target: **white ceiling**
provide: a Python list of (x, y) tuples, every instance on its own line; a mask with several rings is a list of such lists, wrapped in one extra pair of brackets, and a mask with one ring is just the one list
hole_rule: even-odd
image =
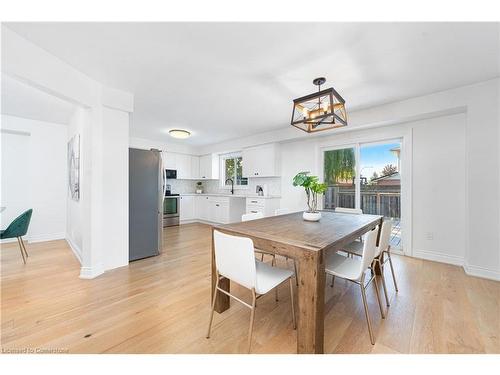
[(1, 113), (8, 115), (41, 121), (62, 124), (68, 124), (75, 108), (73, 104), (58, 98), (54, 96), (8, 76), (2, 73), (1, 78)]
[(7, 23), (8, 27), (97, 80), (112, 87), (132, 92), (135, 96), (135, 107), (130, 135), (158, 140), (165, 139), (169, 128), (184, 128), (193, 132), (193, 136), (184, 142), (191, 145), (203, 145), (289, 126), (292, 99), (315, 90), (311, 82), (316, 76), (326, 76), (328, 85), (333, 85), (344, 98), (350, 111), (490, 79), (499, 75), (499, 32), (497, 23)]

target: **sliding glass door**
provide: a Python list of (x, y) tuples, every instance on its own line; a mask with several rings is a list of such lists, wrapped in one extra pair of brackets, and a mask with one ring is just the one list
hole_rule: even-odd
[(328, 187), (324, 197), (324, 209), (335, 209), (336, 207), (349, 208), (356, 208), (356, 191), (355, 186), (356, 166), (355, 147), (333, 149), (324, 151), (324, 181)]
[(391, 247), (399, 249), (402, 248), (401, 237), (401, 176), (400, 172), (401, 166), (400, 158), (401, 152), (401, 141), (394, 141), (360, 144), (360, 207), (365, 214), (383, 215), (385, 220), (391, 220), (393, 229), (391, 239)]
[(337, 207), (361, 209), (366, 214), (384, 215), (385, 220), (391, 220), (393, 224), (393, 230), (391, 238), (391, 246), (398, 249), (402, 249), (401, 232), (401, 163), (400, 159), (401, 153), (401, 140), (396, 140), (368, 143), (362, 143), (336, 148), (323, 149), (323, 178), (328, 187), (324, 197), (324, 208), (333, 210)]

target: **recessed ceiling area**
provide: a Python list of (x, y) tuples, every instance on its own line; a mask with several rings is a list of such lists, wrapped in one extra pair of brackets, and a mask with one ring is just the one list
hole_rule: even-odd
[(199, 146), (282, 128), (289, 127), (293, 99), (317, 90), (311, 80), (323, 75), (327, 80), (324, 88), (332, 86), (345, 98), (347, 112), (491, 79), (499, 75), (499, 32), (497, 23), (6, 23), (7, 27), (105, 85), (134, 93), (135, 102), (129, 135), (160, 141), (169, 138), (168, 131), (175, 128), (186, 129), (193, 135), (181, 142), (190, 145)]
[(2, 73), (1, 78), (1, 114), (8, 115), (51, 123), (64, 124), (68, 124), (76, 106), (30, 85)]

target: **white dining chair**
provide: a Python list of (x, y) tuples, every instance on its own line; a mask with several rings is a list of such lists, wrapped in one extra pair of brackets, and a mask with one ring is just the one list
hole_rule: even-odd
[[(290, 210), (286, 208), (280, 208), (275, 210), (275, 216), (284, 215), (290, 213)], [(293, 260), (294, 271), (296, 282), (297, 287), (298, 285), (298, 277), (297, 268), (296, 264), (295, 259), (291, 259)], [(289, 259), (286, 255), (285, 258), (285, 260), (287, 263), (290, 258)]]
[[(242, 223), (243, 222), (260, 219), (264, 218), (264, 214), (261, 212), (257, 212), (255, 213), (251, 213), (243, 214), (241, 218)], [(261, 261), (265, 260), (264, 259), (264, 255), (268, 255), (272, 257), (272, 264), (274, 267), (276, 261), (274, 253), (267, 252), (259, 249), (255, 249), (255, 252), (261, 255)]]
[(363, 213), (361, 209), (351, 208), (336, 207), (334, 212), (341, 213), (357, 214), (361, 214)]
[[(256, 305), (256, 299), (274, 289), (283, 283), (289, 281), (290, 290), (293, 328), (296, 329), (293, 288), (292, 277), (293, 273), (289, 270), (276, 267), (272, 267), (255, 259), (253, 241), (248, 238), (229, 235), (215, 230), (214, 233), (214, 245), (216, 269), (216, 284), (211, 309), (207, 335), (206, 338), (210, 337), (216, 298), (218, 292), (223, 293), (236, 300), (251, 309), (250, 324), (248, 336), (248, 352), (250, 352), (253, 327)], [(250, 290), (252, 294), (252, 302), (249, 304), (219, 287), (219, 282), (222, 276)]]
[(380, 298), (377, 280), (373, 273), (367, 283), (365, 284), (366, 271), (370, 269), (373, 262), (376, 250), (376, 244), (378, 233), (378, 227), (368, 233), (363, 244), (363, 253), (361, 258), (350, 258), (337, 253), (327, 254), (325, 262), (325, 272), (334, 277), (339, 277), (354, 282), (360, 286), (362, 297), (371, 343), (375, 344), (368, 308), (366, 296), (366, 288), (373, 280), (382, 319), (386, 318), (385, 317)]
[[(336, 207), (335, 210), (335, 212), (340, 213), (353, 214), (360, 215), (363, 213), (361, 209), (350, 208)], [(363, 238), (363, 236), (360, 237), (360, 238), (356, 240), (356, 242), (362, 244)], [(348, 255), (352, 257), (352, 254), (351, 254), (347, 252), (343, 252)], [(332, 279), (332, 286), (333, 284), (333, 277)]]
[[(384, 266), (387, 261), (389, 262), (396, 292), (398, 291), (394, 270), (390, 253), (390, 246), (389, 244), (392, 231), (392, 223), (388, 220), (384, 220), (382, 227), (378, 245), (375, 254), (374, 265), (378, 264), (380, 268), (381, 272), (382, 283), (386, 301), (386, 305), (390, 307), (384, 273)], [(363, 246), (361, 242), (354, 241), (343, 248), (344, 251), (357, 256), (362, 256), (363, 252)], [(387, 259), (383, 259), (385, 254), (387, 254)]]

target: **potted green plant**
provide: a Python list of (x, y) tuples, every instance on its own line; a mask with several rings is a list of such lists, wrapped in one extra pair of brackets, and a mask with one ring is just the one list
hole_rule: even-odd
[(321, 212), (317, 210), (318, 204), (318, 195), (323, 194), (326, 190), (328, 186), (324, 183), (320, 183), (318, 176), (310, 176), (308, 172), (299, 172), (293, 179), (293, 186), (300, 186), (304, 188), (306, 193), (307, 199), (308, 210), (303, 213), (303, 219), (307, 221), (319, 221), (321, 217)]
[(196, 188), (196, 193), (198, 194), (202, 194), (203, 190), (203, 186), (201, 181), (199, 181), (195, 184), (197, 185)]

